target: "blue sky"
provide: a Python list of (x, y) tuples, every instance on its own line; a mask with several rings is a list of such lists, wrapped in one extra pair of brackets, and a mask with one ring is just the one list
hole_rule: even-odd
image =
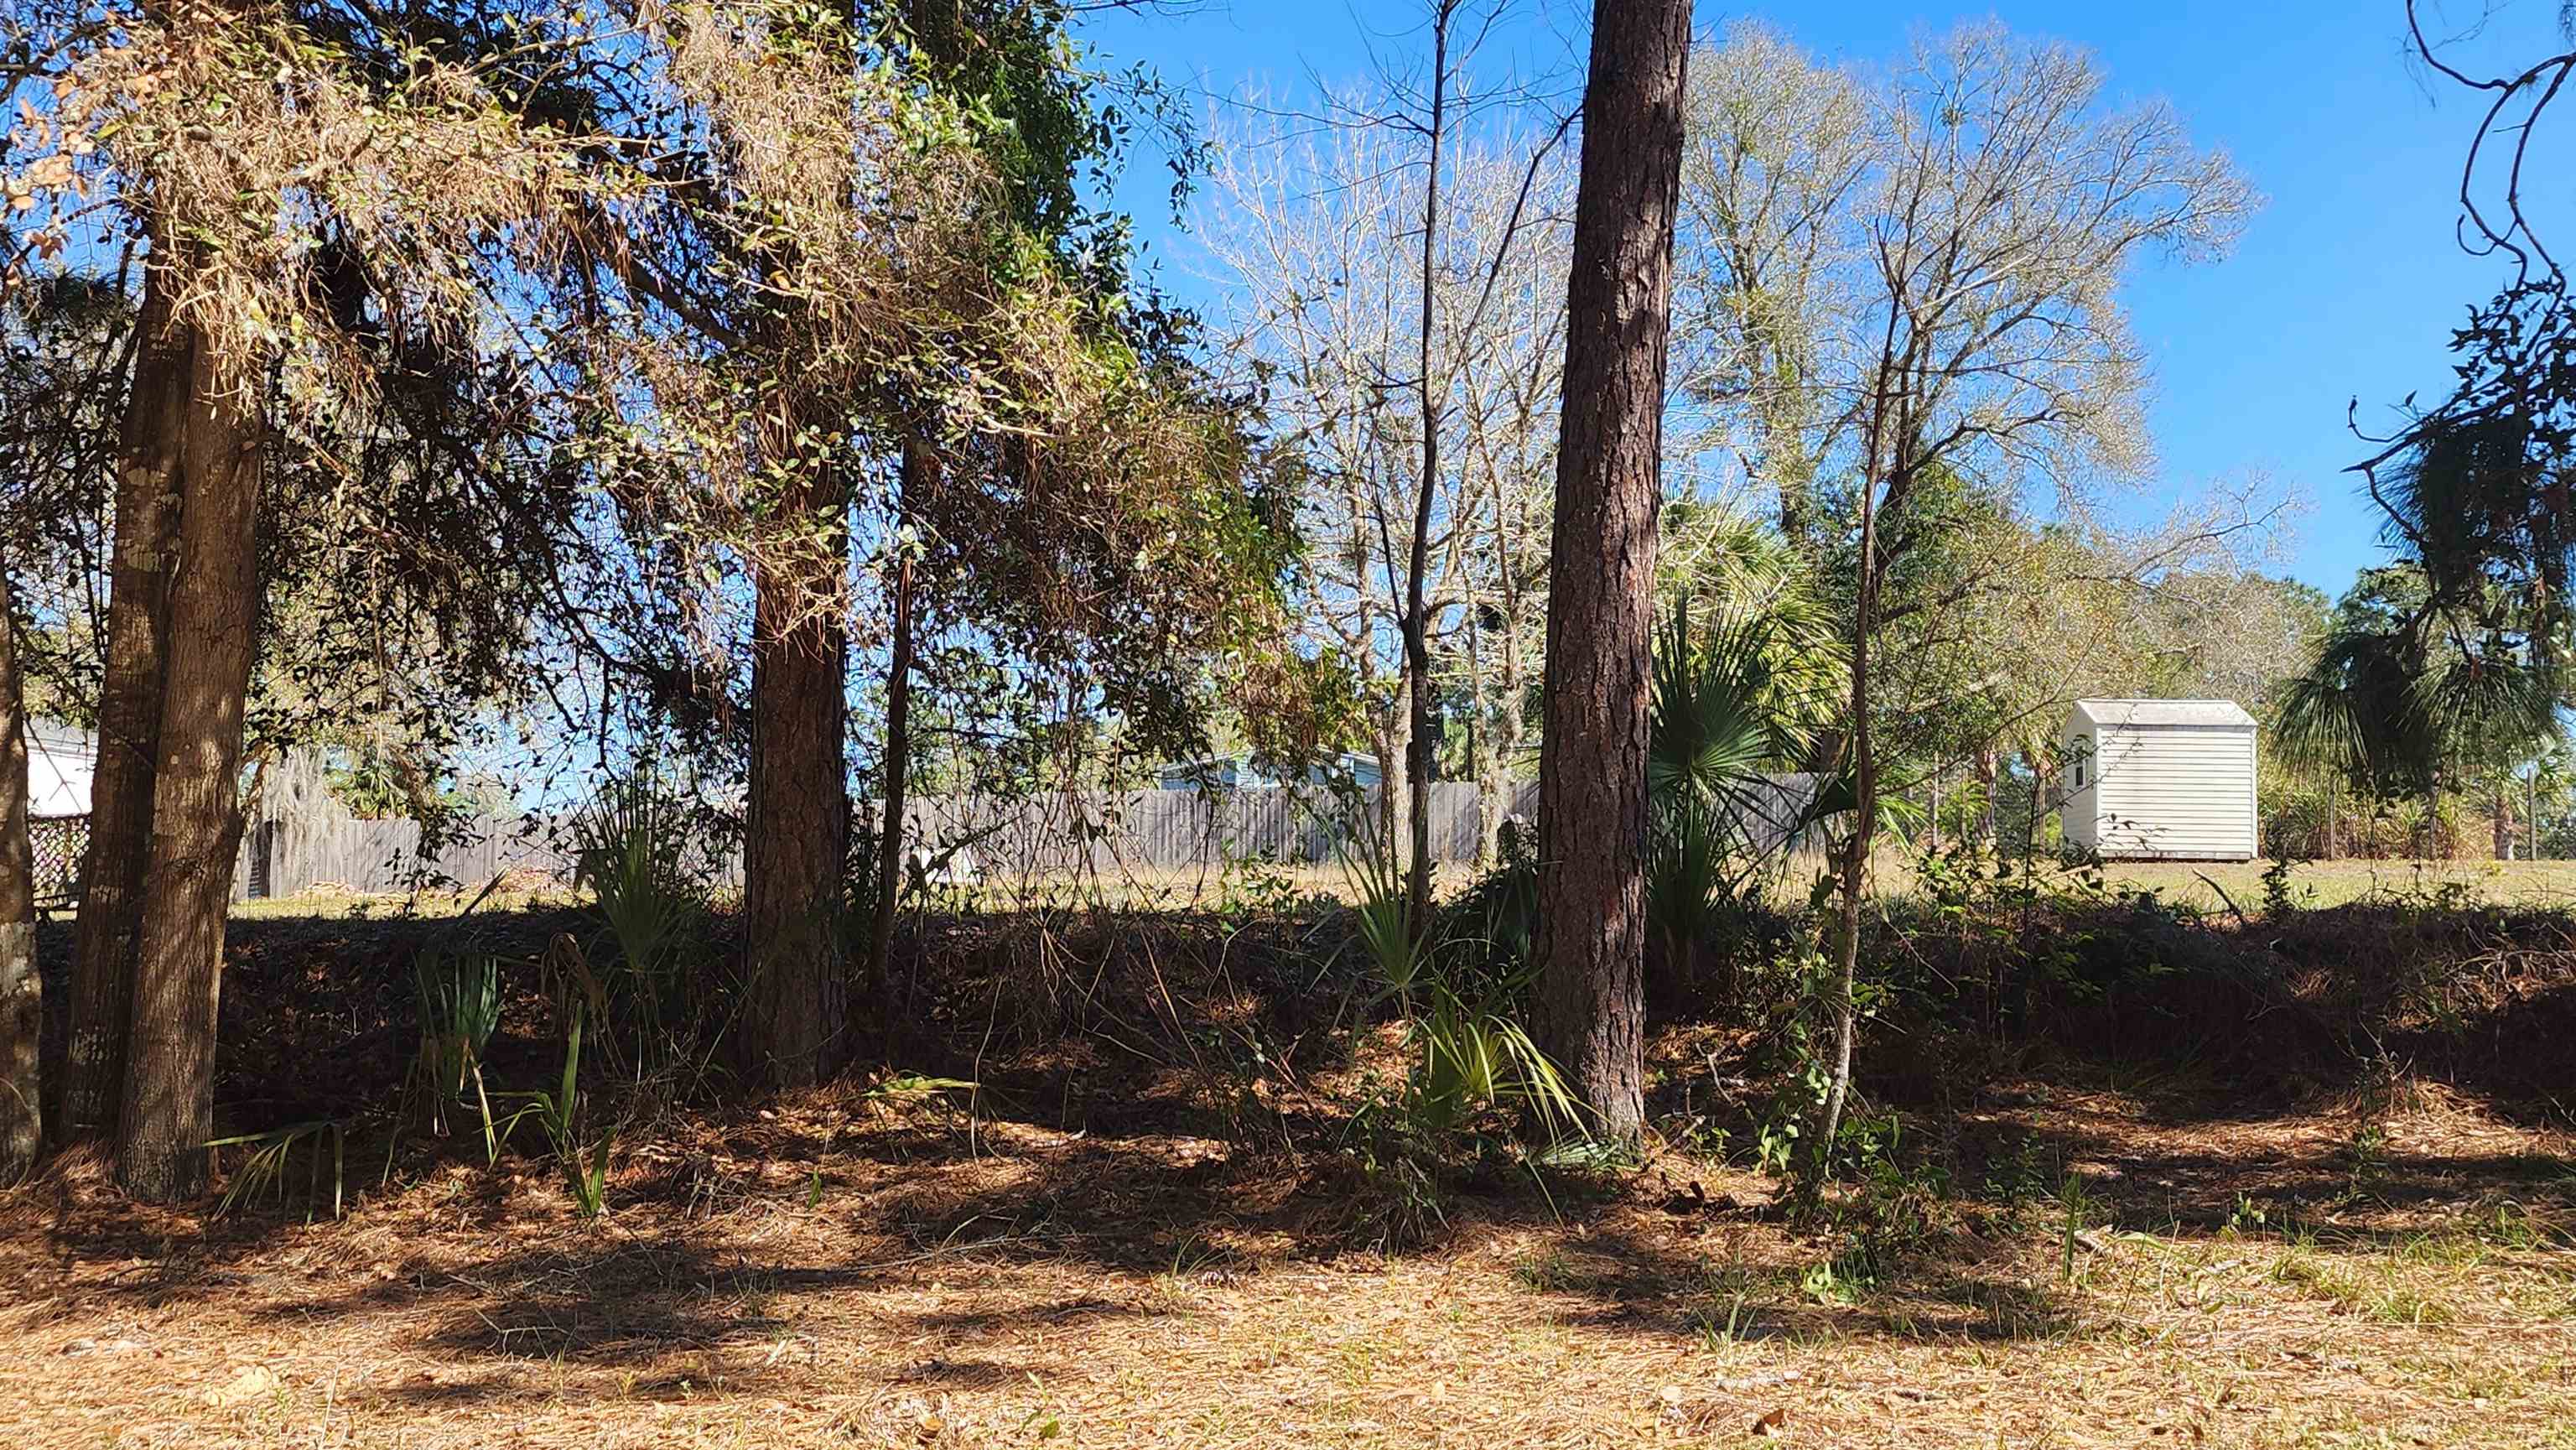
[[(2346, 428), (2347, 402), (2359, 398), (2363, 423), (2385, 425), (2410, 389), (2438, 396), (2448, 376), (2445, 343), (2468, 303), (2493, 291), (2498, 270), (2459, 251), (2451, 233), (2459, 169), (2476, 113), (2458, 91), (2435, 91), (2406, 62), (2399, 0), (2261, 0), (1962, 5), (1839, 0), (1835, 4), (1699, 8), (1704, 32), (1744, 14), (1767, 19), (1822, 56), (1868, 62), (1896, 57), (1911, 34), (1993, 16), (2019, 31), (2083, 45), (2102, 60), (2113, 97), (2163, 96), (2181, 112), (2198, 144), (2224, 149), (2268, 200), (2232, 257), (2211, 267), (2144, 267), (2126, 295), (2156, 378), (2152, 417), (2161, 465), (2138, 508), (2203, 481), (2262, 469), (2306, 495), (2282, 567), (2334, 595), (2381, 555), (2375, 514), (2346, 467), (2366, 452)], [(1098, 17), (1083, 33), (1113, 59), (1151, 63), (1169, 83), (1225, 98), (1256, 82), (1276, 93), (1369, 75), (1371, 50), (1402, 63), (1422, 52), (1415, 0), (1216, 0), (1195, 14)], [(1581, 0), (1518, 0), (1481, 70), (1579, 77), (1590, 7)], [(1154, 174), (1123, 198), (1165, 264), (1162, 277), (1185, 297), (1196, 289)], [(2536, 54), (2555, 5), (2523, 0), (2468, 55)], [(2474, 0), (2453, 0), (2458, 19), (2474, 16)]]

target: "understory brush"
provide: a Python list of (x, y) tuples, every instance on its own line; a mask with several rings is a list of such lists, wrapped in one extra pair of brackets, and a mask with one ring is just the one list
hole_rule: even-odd
[(1355, 1225), (1389, 1248), (1419, 1242), (1441, 1221), (1444, 1192), (1464, 1168), (1509, 1160), (1524, 1140), (1558, 1153), (1584, 1137), (1583, 1108), (1557, 1066), (1541, 1051), (1525, 1025), (1537, 965), (1527, 949), (1535, 934), (1535, 861), (1516, 848), (1455, 904), (1417, 932), (1409, 916), (1401, 878), (1390, 858), (1369, 855), (1346, 863), (1357, 904), (1351, 909), (1352, 947), (1368, 988), (1362, 1022), (1391, 1010), (1403, 1045), (1403, 1074), (1397, 1082), (1370, 1085), (1350, 1120), (1343, 1148), (1363, 1187)]
[[(317, 1084), (331, 1115), (224, 1135), (208, 1145), (217, 1152), (240, 1148), (223, 1206), (286, 1196), (291, 1155), (303, 1149), (311, 1160), (308, 1200), (341, 1211), (351, 1190), (346, 1171), (350, 1139), (382, 1136), (380, 1186), (461, 1139), (494, 1169), (532, 1133), (584, 1217), (604, 1213), (613, 1153), (645, 1121), (707, 1098), (717, 1083), (725, 993), (707, 986), (728, 954), (703, 881), (683, 865), (696, 843), (679, 809), (648, 771), (613, 780), (573, 824), (576, 870), (589, 904), (520, 921), (482, 921), (473, 915), (412, 923), (410, 949), (372, 961), (342, 957), (325, 973), (332, 999), (348, 1002), (340, 1026), (368, 1024), (371, 1037), (411, 1042), (393, 1078), (371, 1080), (353, 1043), (335, 1043), (312, 1057), (360, 1068)], [(273, 985), (247, 972), (227, 992), (225, 1008), (273, 1023), (308, 993), (290, 980)], [(368, 936), (399, 944), (405, 922), (372, 923)], [(264, 1033), (226, 1032), (222, 1045), (263, 1041)], [(228, 1086), (246, 1074), (237, 1060), (219, 1063)], [(240, 1111), (219, 1095), (223, 1119)]]
[[(1973, 1214), (2037, 1232), (2064, 1220), (2070, 1162), (1979, 1140), (1972, 1121), (2023, 1080), (2073, 1070), (2217, 1075), (2252, 1098), (2327, 1101), (2448, 1082), (2542, 1122), (2576, 1066), (2576, 917), (2475, 904), (2434, 891), (2392, 891), (2340, 906), (2302, 905), (2296, 864), (2281, 867), (2259, 915), (2206, 911), (2107, 882), (2097, 863), (1955, 847), (1920, 863), (1910, 892), (1871, 901), (1856, 1003), (1865, 1019), (1851, 1111), (1832, 1145), (1814, 1142), (1836, 1007), (1820, 913), (1766, 888), (1701, 899), (1693, 935), (1650, 951), (1652, 1153), (1714, 1157), (1782, 1179), (1800, 1224), (1820, 1235), (1818, 1292), (1850, 1296)], [(1230, 1162), (1291, 1170), (1310, 1212), (1355, 1243), (1400, 1247), (1430, 1238), (1471, 1199), (1512, 1190), (1550, 1208), (1620, 1181), (1637, 1159), (1590, 1143), (1572, 1090), (1529, 1032), (1538, 863), (1526, 832), (1507, 829), (1501, 859), (1412, 931), (1393, 870), (1354, 861), (1348, 906), (1247, 871), (1215, 910), (910, 910), (893, 946), (911, 997), (905, 1070), (975, 1087), (953, 1118), (968, 1143), (993, 1120), (1207, 1140)], [(483, 1167), (538, 1164), (580, 1213), (612, 1212), (649, 1175), (620, 1173), (727, 1109), (737, 925), (688, 865), (704, 847), (687, 813), (641, 794), (602, 801), (580, 845), (587, 904), (448, 918), (238, 922), (224, 1000), (217, 1119), (236, 1201), (328, 1213), (350, 1193), (461, 1158)], [(2362, 1127), (2336, 1173), (2358, 1199), (2384, 1191), (2395, 1150)]]
[[(1922, 864), (1917, 893), (1885, 903), (1867, 945), (1889, 994), (1888, 1014), (1923, 1035), (1947, 1032), (2107, 1058), (2190, 1060), (2223, 1067), (2258, 1090), (2281, 1091), (2352, 1079), (2391, 1059), (2508, 1097), (2544, 1098), (2576, 1062), (2576, 916), (2560, 910), (2482, 906), (2437, 889), (2382, 892), (2344, 905), (2267, 910), (2260, 918), (2200, 911), (2151, 891), (2107, 886), (2097, 861), (2001, 858), (1971, 846), (1936, 854)], [(2299, 899), (2292, 868), (2273, 873), (2266, 896)]]

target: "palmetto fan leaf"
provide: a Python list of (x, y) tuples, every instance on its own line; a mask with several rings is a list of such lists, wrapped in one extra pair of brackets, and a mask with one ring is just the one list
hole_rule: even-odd
[(2555, 637), (2550, 625), (2567, 617), (2570, 570), (2576, 567), (2576, 509), (2570, 509), (2568, 483), (2528, 418), (2514, 413), (2426, 425), (2413, 449), (2386, 477), (2379, 496), (2391, 515), (2395, 539), (2415, 553), (2436, 598), (2451, 608), (2501, 609), (2541, 626), (2534, 635), (2543, 644)]
[(1691, 792), (1705, 796), (1727, 793), (1757, 775), (1761, 766), (1780, 752), (1774, 724), (1764, 707), (1766, 672), (1758, 627), (1721, 628), (1703, 649), (1690, 638), (1687, 616), (1678, 612), (1664, 623), (1654, 656), (1650, 709), (1649, 786), (1659, 798)]
[(1758, 868), (1774, 844), (1795, 835), (1795, 823), (1775, 820), (1783, 799), (1769, 773), (1811, 751), (1822, 699), (1839, 663), (1829, 644), (1809, 635), (1780, 610), (1729, 610), (1704, 634), (1694, 633), (1686, 607), (1675, 611), (1658, 629), (1651, 682), (1648, 777), (1653, 835), (1647, 861), (1647, 907), (1655, 932), (1676, 951), (1704, 937), (1723, 911), (1741, 872)]
[(2363, 788), (2385, 796), (2431, 789), (2445, 772), (2515, 760), (2556, 735), (2561, 676), (2555, 669), (2500, 653), (2428, 649), (2417, 636), (2427, 622), (2421, 618), (2394, 629), (2341, 628), (2327, 636), (2311, 669), (2282, 687), (2273, 729), (2276, 747), (2301, 764), (2339, 771)]

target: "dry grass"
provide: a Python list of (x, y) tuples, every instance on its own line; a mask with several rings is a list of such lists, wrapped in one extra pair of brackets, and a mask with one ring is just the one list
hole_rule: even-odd
[[(906, 1060), (983, 1086), (944, 1098), (842, 1087), (706, 1116), (659, 1108), (620, 1143), (604, 1221), (583, 1222), (541, 1159), (414, 1151), (376, 1192), (382, 1145), (351, 1152), (352, 1214), (308, 1223), (302, 1196), (228, 1219), (127, 1207), (80, 1161), (0, 1196), (0, 1443), (45, 1446), (995, 1446), (1753, 1445), (2576, 1446), (2576, 1150), (2559, 1107), (2515, 1099), (2524, 1077), (2552, 1082), (2568, 953), (2553, 932), (2460, 942), (2362, 910), (2262, 949), (2324, 954), (2349, 978), (2360, 942), (2387, 958), (2463, 950), (2514, 958), (2426, 1051), (2359, 1074), (2261, 1004), (2239, 1029), (2300, 1066), (2261, 1098), (2238, 1058), (2187, 1044), (2151, 1063), (2129, 1017), (2116, 1063), (2084, 1058), (2077, 1037), (1957, 1040), (1948, 1056), (1901, 1039), (1938, 1025), (1891, 1017), (1873, 1030), (1862, 1087), (1904, 1119), (1909, 1161), (1947, 1169), (1921, 1226), (1866, 1263), (1778, 1209), (1769, 1179), (1670, 1146), (1614, 1182), (1498, 1172), (1453, 1196), (1428, 1247), (1392, 1257), (1367, 1249), (1365, 1190), (1342, 1154), (1355, 1104), (1398, 1057), (1391, 1028), (1359, 1029), (1316, 922), (1076, 914), (1044, 922), (971, 916), (923, 923), (923, 1036)], [(408, 1046), (397, 996), (423, 933), (518, 959), (583, 914), (554, 909), (451, 924), (328, 916), (235, 928), (218, 1115), (229, 1131), (319, 1115), (381, 1120)], [(1744, 1026), (1667, 1028), (1653, 1046), (1663, 1108), (1750, 1102), (1764, 1090), (1709, 1065)], [(503, 1085), (543, 1081), (558, 1060), (540, 1008), (517, 999), (490, 1066)], [(2452, 1039), (2529, 1070), (2443, 1072)]]
[[(2576, 860), (2517, 861), (2384, 859), (2319, 861), (2294, 863), (2290, 884), (2296, 905), (2329, 909), (2376, 896), (2407, 896), (2428, 900), (2451, 894), (2466, 903), (2526, 907), (2576, 907)], [(2225, 911), (2229, 903), (2251, 914), (2262, 908), (2267, 860), (2245, 862), (2109, 862), (2103, 868), (2104, 884), (2115, 889), (2153, 890), (2168, 901), (2208, 911)], [(1914, 885), (1911, 858), (1898, 851), (1881, 851), (1873, 862), (1874, 881), (1881, 892), (1902, 894)], [(1801, 900), (1817, 865), (1801, 859), (1784, 876)]]
[[(985, 911), (1105, 906), (1117, 910), (1209, 910), (1233, 906), (1266, 907), (1301, 898), (1349, 903), (1354, 893), (1347, 873), (1338, 865), (1312, 863), (1200, 870), (1134, 868), (1093, 877), (996, 878), (972, 888), (947, 888), (944, 907), (969, 899)], [(2291, 876), (2294, 896), (2303, 906), (2334, 907), (2375, 895), (2408, 894), (2427, 897), (2454, 890), (2468, 902), (2517, 906), (2576, 907), (2576, 860), (2535, 862), (2353, 860), (2299, 863)], [(2172, 902), (2223, 912), (2229, 900), (2250, 913), (2261, 907), (2266, 861), (2245, 863), (2112, 862), (2105, 868), (2105, 883), (2116, 888), (2153, 889)], [(476, 899), (476, 893), (369, 894), (322, 888), (295, 896), (234, 903), (237, 920), (315, 916), (452, 916)], [(477, 909), (493, 912), (572, 904), (581, 899), (566, 889), (493, 891)], [(1884, 853), (1873, 868), (1881, 891), (1904, 892), (1913, 879), (1906, 857)], [(1800, 859), (1781, 874), (1782, 901), (1802, 901), (1820, 863)], [(1452, 863), (1438, 868), (1437, 887), (1444, 896), (1464, 888), (1477, 874), (1472, 866)]]
[(1301, 1162), (1139, 1122), (1068, 1129), (1010, 1105), (884, 1107), (848, 1090), (783, 1101), (730, 1122), (689, 1121), (623, 1160), (605, 1222), (582, 1223), (544, 1174), (446, 1167), (335, 1222), (225, 1221), (124, 1209), (78, 1164), (0, 1197), (0, 1267), (13, 1287), (0, 1317), (0, 1432), (25, 1445), (367, 1446), (1284, 1445), (2576, 1445), (2576, 1271), (2564, 1137), (2503, 1121), (2434, 1089), (2367, 1120), (2346, 1104), (2250, 1118), (2205, 1090), (2005, 1083), (1953, 1125), (1998, 1164), (2046, 1159), (2034, 1182), (2083, 1174), (2092, 1206), (2071, 1224), (2057, 1202), (1997, 1188), (1877, 1283), (1819, 1292), (1811, 1273), (1826, 1248), (1783, 1225), (1764, 1179), (1669, 1155), (1606, 1200), (1507, 1188), (1453, 1207), (1453, 1229), (1427, 1252), (1392, 1258), (1337, 1249), (1336, 1205)]

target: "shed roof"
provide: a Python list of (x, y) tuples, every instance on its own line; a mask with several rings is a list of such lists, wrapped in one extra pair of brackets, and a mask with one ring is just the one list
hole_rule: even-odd
[(2236, 702), (2227, 700), (2089, 699), (2075, 702), (2070, 723), (2076, 725), (2115, 726), (2189, 726), (2255, 728), (2256, 720)]

